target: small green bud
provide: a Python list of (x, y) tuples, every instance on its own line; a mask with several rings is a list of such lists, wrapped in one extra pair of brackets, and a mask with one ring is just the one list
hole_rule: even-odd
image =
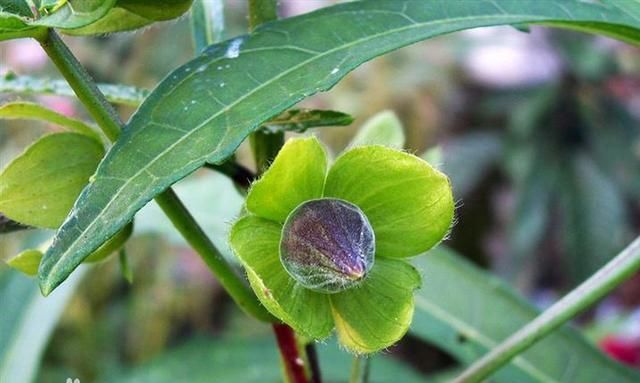
[(364, 213), (355, 205), (340, 199), (326, 198), (307, 201), (303, 203), (290, 213), (285, 222), (280, 243), (280, 259), (287, 272), (296, 280), (307, 288), (324, 293), (336, 293), (355, 286), (363, 281), (374, 264), (375, 240), (373, 229)]

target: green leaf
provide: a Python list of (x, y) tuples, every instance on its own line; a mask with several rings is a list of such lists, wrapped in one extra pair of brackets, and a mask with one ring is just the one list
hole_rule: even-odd
[(157, 21), (169, 20), (178, 17), (188, 10), (191, 4), (192, 0), (164, 0), (160, 1), (138, 0), (118, 0), (114, 7), (110, 9), (108, 13), (95, 22), (81, 28), (66, 30), (65, 33), (75, 35), (91, 35), (133, 30), (153, 23)]
[(115, 4), (117, 0), (68, 0), (65, 4), (53, 12), (39, 19), (31, 21), (29, 24), (35, 26), (41, 26), (64, 29), (73, 29), (80, 28), (93, 23), (104, 17)]
[(393, 111), (384, 111), (375, 115), (365, 122), (348, 145), (352, 147), (366, 145), (383, 145), (399, 149), (403, 148), (405, 143), (405, 137), (402, 124), (396, 115)]
[(81, 268), (60, 288), (48, 298), (42, 297), (32, 279), (25, 276), (14, 270), (0, 270), (0, 309), (2, 313), (0, 317), (0, 382), (21, 382), (26, 383), (34, 381), (37, 374), (41, 358), (50, 337), (68, 301), (84, 275), (86, 268)]
[(64, 34), (77, 36), (88, 35), (95, 35), (118, 32), (125, 31), (129, 31), (144, 27), (155, 22), (154, 20), (151, 20), (131, 12), (126, 9), (116, 6), (109, 10), (109, 12), (97, 21), (80, 28), (63, 30)]
[(421, 278), (415, 268), (405, 261), (381, 258), (376, 258), (374, 267), (367, 278), (361, 286), (339, 293), (330, 295), (331, 306), (340, 343), (352, 351), (358, 353), (370, 353), (379, 351), (396, 343), (407, 331), (412, 320), (414, 309), (413, 293), (415, 289), (420, 288)]
[(29, 37), (35, 36), (40, 29), (29, 26), (29, 25), (25, 19), (16, 14), (6, 12), (4, 7), (0, 11), (0, 41), (18, 38)]
[(99, 262), (105, 259), (115, 252), (121, 249), (129, 238), (132, 236), (134, 224), (132, 222), (126, 225), (124, 229), (120, 231), (101, 246), (94, 252), (84, 260), (84, 263), (90, 263)]
[[(35, 78), (27, 76), (18, 76), (12, 73), (9, 73), (0, 77), (0, 93), (13, 93), (55, 95), (75, 97), (75, 94), (66, 81), (62, 80), (56, 80)], [(97, 84), (100, 90), (110, 102), (132, 106), (138, 106), (149, 94), (149, 90), (124, 85), (102, 84)]]
[(68, 129), (68, 130), (88, 136), (100, 143), (102, 142), (98, 133), (84, 122), (73, 118), (68, 117), (38, 104), (27, 102), (11, 102), (0, 106), (0, 119), (27, 119), (40, 120), (52, 123)]
[(308, 128), (331, 126), (345, 126), (353, 123), (353, 117), (348, 114), (340, 112), (328, 110), (298, 109), (290, 109), (271, 119), (264, 124), (262, 128), (272, 133), (290, 131), (300, 133), (305, 132)]
[[(430, 252), (426, 256), (416, 258), (415, 266), (424, 273), (424, 286), (416, 295), (416, 309), (411, 333), (449, 352), (465, 365), (471, 363), (537, 316), (539, 312), (517, 295), (503, 282), (477, 268), (452, 252), (441, 247)], [(569, 326), (564, 326), (517, 357), (495, 375), (491, 380), (499, 383), (582, 382), (640, 382), (638, 373), (611, 360), (584, 339), (579, 332)]]
[(25, 0), (0, 0), (0, 11), (11, 14), (24, 17), (32, 17), (33, 15), (32, 11), (29, 6)]
[[(283, 382), (276, 342), (270, 338), (244, 339), (236, 337), (216, 338), (201, 336), (191, 339), (179, 346), (170, 350), (148, 362), (134, 368), (117, 377), (114, 381), (122, 383), (172, 383), (184, 381), (188, 377), (188, 383), (229, 382), (256, 383)], [(426, 379), (408, 366), (394, 358), (382, 354), (371, 356), (371, 383), (378, 383), (395, 381), (405, 383), (436, 383), (429, 379)], [(323, 381), (332, 382), (344, 382), (348, 381), (351, 356), (338, 348), (334, 341), (327, 344), (318, 344), (317, 349)]]
[(78, 202), (74, 213), (58, 233), (56, 242), (45, 256), (40, 271), (41, 288), (45, 294), (53, 290), (94, 249), (125, 225), (142, 206), (169, 186), (207, 162), (220, 163), (230, 156), (247, 135), (259, 128), (265, 121), (310, 95), (330, 88), (349, 72), (362, 63), (384, 53), (427, 38), (464, 29), (491, 25), (554, 22), (558, 27), (577, 28), (588, 23), (591, 31), (599, 30), (622, 39), (640, 41), (635, 14), (640, 6), (634, 2), (594, 3), (575, 0), (549, 1), (543, 5), (537, 0), (508, 0), (452, 2), (379, 0), (341, 4), (296, 17), (264, 24), (252, 33), (208, 48), (201, 56), (177, 69), (158, 86), (133, 117), (97, 171), (95, 182), (89, 185)]
[(79, 193), (88, 182), (104, 153), (103, 147), (93, 139), (76, 133), (57, 133), (42, 137), (11, 162), (0, 174), (0, 211), (9, 218), (26, 225), (48, 228), (58, 228), (67, 215)]
[(36, 276), (40, 262), (44, 254), (40, 250), (34, 249), (28, 249), (21, 252), (8, 260), (7, 259), (7, 264), (13, 268), (27, 275), (32, 276)]
[(247, 273), (252, 288), (264, 306), (275, 316), (292, 327), (298, 332), (314, 339), (321, 339), (326, 338), (334, 327), (329, 301), (327, 295), (311, 291), (304, 287), (290, 276), (283, 267), (279, 257), (281, 226), (275, 222), (253, 216), (246, 216), (235, 223), (231, 231), (230, 240), (232, 248), (243, 264)]
[(66, 30), (71, 30), (81, 28), (94, 23), (107, 15), (115, 4), (117, 0), (67, 0), (63, 2), (58, 1), (43, 3), (40, 11), (42, 17), (34, 18), (30, 11), (27, 14), (22, 7), (20, 14), (7, 13), (7, 10), (16, 8), (8, 8), (4, 3), (8, 1), (13, 4), (14, 2), (10, 0), (4, 0), (0, 5), (0, 40), (10, 39), (24, 37), (35, 37), (47, 30), (42, 27), (59, 28)]
[(191, 6), (193, 0), (118, 0), (117, 5), (133, 13), (148, 19), (156, 21), (170, 20), (178, 17), (185, 13)]
[(579, 282), (587, 278), (600, 268), (624, 247), (629, 235), (629, 227), (626, 206), (621, 194), (617, 187), (606, 174), (602, 172), (591, 159), (583, 155), (578, 155), (570, 160), (561, 180), (560, 204), (564, 219), (563, 236), (564, 249), (567, 257), (565, 266), (575, 282)]
[(454, 205), (451, 187), (447, 177), (416, 156), (383, 146), (365, 146), (351, 149), (340, 156), (329, 171), (325, 185), (324, 196), (343, 199), (355, 204), (365, 213), (373, 228), (376, 240), (376, 256), (393, 257), (407, 257), (414, 256), (429, 249), (442, 240), (450, 228), (453, 219)]
[(260, 179), (253, 184), (247, 196), (246, 202), (247, 210), (258, 216), (282, 223), (296, 206), (305, 201), (321, 197), (327, 168), (327, 160), (324, 148), (315, 137), (301, 139), (292, 139), (286, 142), (276, 157), (273, 163)]

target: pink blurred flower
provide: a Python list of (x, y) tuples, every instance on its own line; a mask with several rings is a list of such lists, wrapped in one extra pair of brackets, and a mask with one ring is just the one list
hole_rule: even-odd
[(10, 70), (18, 70), (22, 69), (29, 70), (35, 70), (43, 67), (47, 62), (47, 57), (45, 53), (35, 40), (30, 40), (22, 39), (3, 43), (5, 44), (5, 48), (2, 53), (2, 61), (8, 66)]
[(600, 341), (599, 345), (602, 350), (614, 359), (625, 364), (636, 367), (640, 367), (640, 339), (627, 339), (622, 337), (612, 336), (608, 336)]
[(45, 106), (66, 116), (71, 117), (76, 114), (76, 109), (74, 101), (70, 98), (57, 96), (41, 96), (37, 99)]

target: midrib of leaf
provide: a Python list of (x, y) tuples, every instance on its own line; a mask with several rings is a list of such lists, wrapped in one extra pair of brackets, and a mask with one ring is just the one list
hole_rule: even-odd
[[(444, 323), (448, 323), (454, 327), (460, 332), (475, 340), (489, 350), (498, 344), (496, 341), (480, 333), (470, 324), (468, 324), (457, 317), (448, 313), (448, 312), (433, 304), (419, 295), (416, 295), (415, 300), (417, 306), (422, 308), (435, 317)], [(534, 365), (530, 363), (524, 358), (519, 356), (514, 358), (511, 362), (527, 372), (541, 382), (554, 383), (558, 382), (543, 371), (539, 369)]]
[[(503, 9), (490, 2), (501, 14), (460, 16), (422, 22), (416, 22), (404, 12), (409, 3), (404, 2), (402, 11), (368, 9), (364, 10), (337, 10), (334, 15), (344, 14), (381, 13), (399, 16), (407, 20), (411, 24), (359, 38), (320, 53), (292, 67), (265, 81), (229, 104), (219, 103), (225, 106), (188, 131), (174, 126), (176, 130), (186, 133), (170, 145), (151, 158), (142, 168), (126, 179), (110, 177), (125, 182), (116, 189), (108, 201), (98, 212), (84, 230), (74, 227), (80, 238), (91, 232), (103, 219), (103, 213), (113, 205), (128, 186), (143, 174), (147, 174), (154, 180), (160, 179), (148, 170), (167, 154), (223, 114), (266, 87), (275, 84), (284, 77), (314, 62), (336, 53), (375, 39), (416, 29), (445, 24), (453, 24), (452, 28), (445, 31), (427, 32), (402, 40), (400, 44), (387, 46), (376, 52), (376, 56), (427, 38), (469, 28), (469, 26), (455, 24), (466, 21), (473, 21), (472, 27), (489, 26), (499, 24), (507, 24), (511, 21), (521, 23), (534, 23), (539, 21), (559, 19), (550, 15), (540, 16), (521, 14), (507, 15)], [(235, 149), (250, 130), (229, 140), (228, 134), (231, 124), (223, 124), (224, 129), (216, 146), (205, 155), (195, 158), (188, 162), (158, 183), (148, 188), (155, 191), (163, 189), (190, 173), (206, 162), (216, 162), (222, 160), (229, 154), (229, 150), (220, 150), (223, 144), (229, 145), (227, 149)], [(306, 97), (319, 91), (328, 89), (347, 73), (362, 62), (371, 59), (373, 55), (366, 55), (364, 59), (352, 63), (333, 80), (327, 83), (325, 79), (319, 78), (317, 87), (306, 92), (304, 89), (272, 108), (272, 113), (265, 120)], [(55, 262), (51, 269), (45, 270), (43, 284), (49, 285), (48, 276), (58, 273), (62, 267), (69, 267), (64, 261), (73, 255), (79, 247), (87, 245), (84, 241), (74, 240)], [(117, 225), (129, 218), (129, 214), (141, 208), (153, 195), (146, 196), (130, 203), (123, 211), (127, 214), (123, 214), (106, 230), (108, 235), (118, 230)], [(293, 49), (305, 51), (311, 55), (313, 51), (292, 45), (284, 46), (259, 48), (240, 50), (239, 55), (254, 52), (259, 50), (270, 51), (281, 49)], [(160, 97), (165, 98), (198, 73), (198, 69), (192, 71)], [(222, 55), (205, 64), (206, 68), (228, 57)], [(62, 228), (62, 232), (67, 223), (75, 215), (71, 213)], [(139, 129), (155, 124), (152, 117), (150, 122)], [(348, 54), (338, 66), (342, 65), (350, 58)], [(152, 110), (150, 114), (161, 105), (159, 102)], [(98, 169), (99, 174), (104, 161)], [(264, 115), (270, 112), (260, 112)]]

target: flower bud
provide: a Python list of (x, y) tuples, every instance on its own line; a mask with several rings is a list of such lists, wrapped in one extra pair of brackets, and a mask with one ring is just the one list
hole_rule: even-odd
[(306, 201), (289, 214), (284, 225), (280, 245), (280, 258), (284, 267), (291, 276), (305, 287), (317, 291), (327, 293), (336, 293), (355, 286), (364, 280), (374, 264), (375, 244), (374, 233), (368, 219), (358, 207), (344, 200), (328, 198)]

